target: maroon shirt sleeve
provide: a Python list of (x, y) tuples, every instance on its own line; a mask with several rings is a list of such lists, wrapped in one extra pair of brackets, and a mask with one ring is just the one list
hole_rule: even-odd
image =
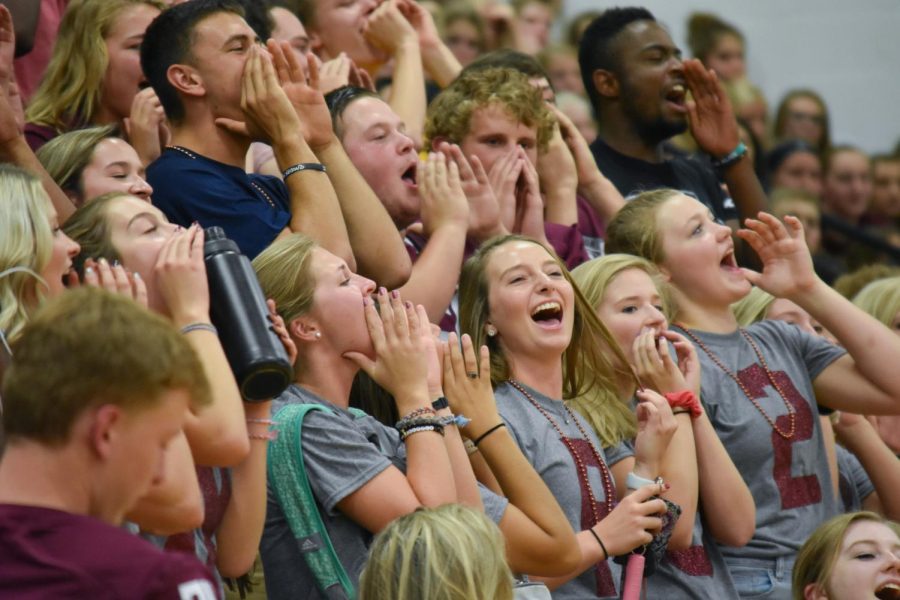
[(545, 234), (548, 241), (566, 265), (568, 269), (572, 269), (580, 264), (589, 260), (589, 257), (585, 249), (582, 237), (576, 224), (568, 226), (553, 223), (545, 222)]

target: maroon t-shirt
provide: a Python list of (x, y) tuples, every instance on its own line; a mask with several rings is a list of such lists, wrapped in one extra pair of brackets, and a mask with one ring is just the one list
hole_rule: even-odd
[(38, 507), (0, 504), (0, 598), (14, 598), (21, 600), (56, 598), (195, 600), (216, 600), (215, 584), (208, 570), (191, 555), (179, 553), (164, 553), (143, 539), (91, 517)]

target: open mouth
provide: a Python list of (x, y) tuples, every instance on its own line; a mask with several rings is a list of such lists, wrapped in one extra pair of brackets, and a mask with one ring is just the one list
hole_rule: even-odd
[(402, 181), (407, 185), (411, 187), (416, 187), (416, 165), (414, 164), (408, 168), (401, 176)]
[(720, 262), (720, 267), (729, 270), (737, 270), (739, 269), (733, 249), (725, 253), (725, 254)]
[(879, 600), (896, 600), (900, 599), (900, 585), (893, 582), (884, 584), (876, 590), (875, 595)]
[(680, 112), (686, 111), (686, 103), (685, 105), (687, 90), (683, 84), (676, 84), (667, 91), (664, 97), (667, 102)]
[(543, 326), (554, 327), (559, 325), (562, 321), (563, 311), (561, 306), (558, 302), (550, 301), (541, 304), (534, 309), (531, 314), (531, 318), (538, 324)]

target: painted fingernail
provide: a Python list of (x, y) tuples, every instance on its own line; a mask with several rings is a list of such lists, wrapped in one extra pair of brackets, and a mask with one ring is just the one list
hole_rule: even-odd
[(142, 279), (139, 273), (138, 272), (134, 272), (133, 275), (134, 279), (139, 280), (137, 279)]
[(409, 301), (405, 301), (404, 304), (407, 309), (411, 310), (413, 307), (412, 303)]
[(386, 295), (387, 293), (387, 291), (385, 287), (380, 287), (379, 290), (379, 294), (382, 295)]
[(99, 262), (101, 265), (108, 265), (108, 263), (107, 259), (103, 258), (101, 258), (100, 257)]
[(392, 290), (391, 292), (391, 296), (394, 300), (395, 299), (399, 298), (399, 291), (397, 290)]
[(88, 266), (84, 269), (85, 276), (86, 275), (91, 275), (94, 273), (94, 269), (92, 267)]
[(369, 302), (369, 298), (367, 297), (363, 297), (362, 299), (364, 308), (365, 307), (368, 306)]
[(119, 259), (118, 261), (117, 259), (113, 261), (112, 266), (115, 267), (119, 267), (120, 265)]
[(668, 490), (671, 488), (671, 484), (669, 483), (665, 483), (664, 486), (665, 489)]

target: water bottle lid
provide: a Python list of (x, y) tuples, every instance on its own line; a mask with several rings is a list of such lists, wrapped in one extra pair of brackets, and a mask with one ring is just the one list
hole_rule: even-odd
[(240, 250), (237, 244), (232, 240), (227, 237), (223, 228), (218, 226), (213, 226), (205, 229), (204, 252), (204, 258), (208, 260), (210, 256), (222, 253), (231, 253), (240, 254)]

